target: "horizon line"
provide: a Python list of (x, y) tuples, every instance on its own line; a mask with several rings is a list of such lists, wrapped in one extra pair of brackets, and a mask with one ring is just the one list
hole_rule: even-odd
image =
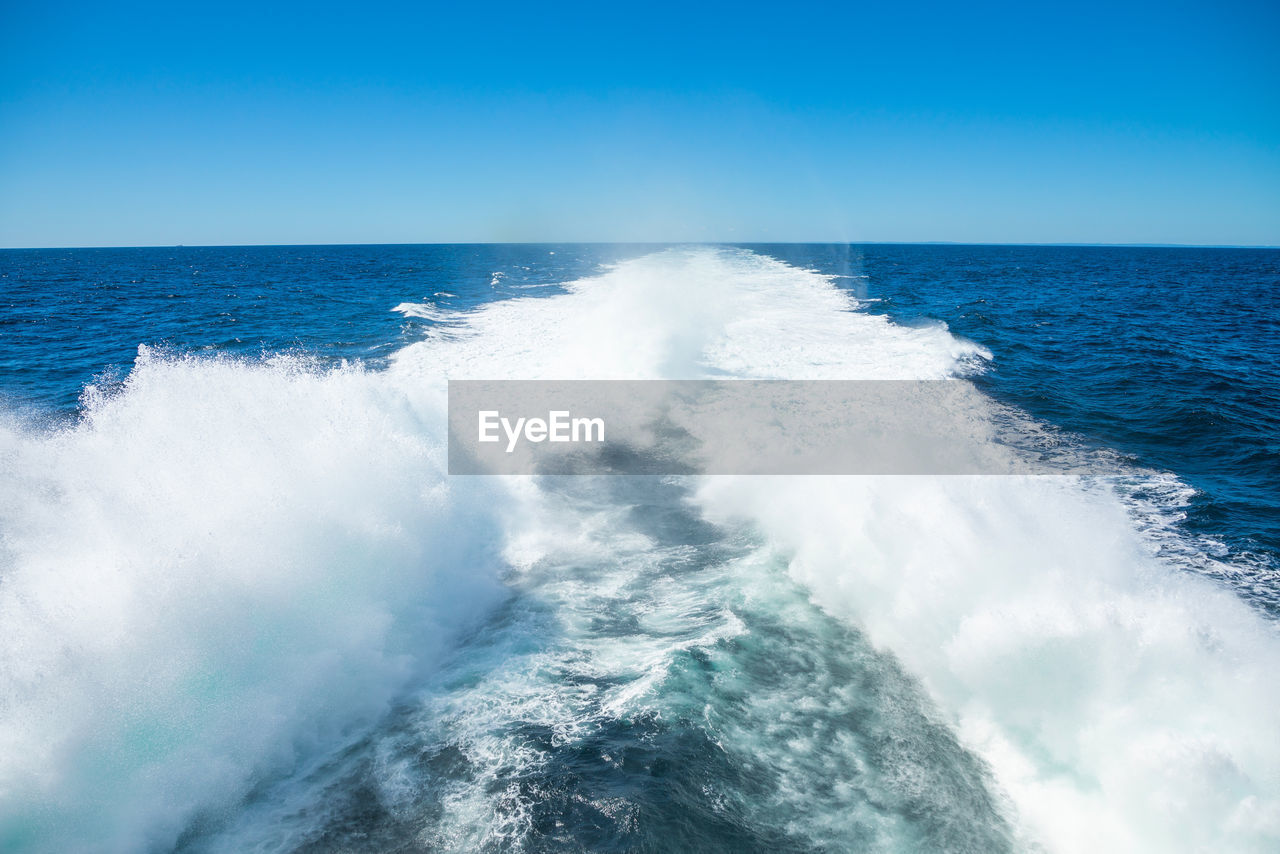
[(1, 246), (0, 251), (43, 251), (66, 250), (210, 248), (219, 249), (250, 248), (439, 246), (727, 246), (763, 246), (939, 246), (1081, 248), (1166, 248), (1189, 249), (1280, 249), (1280, 244), (1216, 244), (1117, 242), (1028, 242), (913, 240), (889, 241), (710, 240), (627, 240), (545, 241), (449, 241), (341, 243), (325, 242), (291, 243), (218, 243), (109, 245)]

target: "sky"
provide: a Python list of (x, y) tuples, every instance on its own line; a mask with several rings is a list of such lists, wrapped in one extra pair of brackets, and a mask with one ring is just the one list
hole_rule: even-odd
[(355, 3), (65, 3), (58, 0), (0, 0), (0, 246), (547, 241), (906, 241), (1280, 245), (1280, 4), (1276, 2), (873, 3)]

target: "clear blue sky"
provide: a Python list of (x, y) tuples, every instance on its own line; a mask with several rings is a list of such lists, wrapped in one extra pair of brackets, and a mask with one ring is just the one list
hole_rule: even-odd
[(646, 3), (642, 4), (112, 3), (0, 0), (0, 246), (552, 240), (797, 240), (1280, 244), (1280, 4), (1276, 2), (1015, 3)]

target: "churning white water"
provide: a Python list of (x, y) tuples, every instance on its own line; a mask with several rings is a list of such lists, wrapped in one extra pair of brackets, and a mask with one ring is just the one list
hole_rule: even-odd
[[(644, 804), (675, 801), (716, 840), (751, 826), (742, 844), (883, 850), (1272, 851), (1280, 846), (1280, 642), (1274, 625), (1220, 586), (1156, 556), (1129, 503), (1105, 482), (1073, 478), (704, 478), (632, 483), (449, 477), (444, 473), (445, 378), (639, 378), (962, 379), (990, 355), (937, 326), (910, 329), (864, 313), (825, 277), (740, 250), (680, 249), (626, 262), (551, 297), (509, 300), (446, 316), (433, 337), (400, 350), (386, 370), (324, 369), (294, 358), (251, 361), (142, 354), (122, 390), (86, 396), (83, 420), (57, 429), (10, 420), (0, 430), (0, 847), (19, 851), (262, 850), (352, 846), (360, 839), (454, 850), (613, 844), (557, 825), (546, 803), (594, 828), (661, 823)], [(625, 789), (601, 769), (638, 781), (629, 761), (668, 782)], [(362, 812), (375, 816), (359, 834), (347, 826)]]

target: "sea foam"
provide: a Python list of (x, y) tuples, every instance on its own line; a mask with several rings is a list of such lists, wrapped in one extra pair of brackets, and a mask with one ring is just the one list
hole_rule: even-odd
[[(0, 842), (19, 851), (162, 849), (221, 824), (251, 792), (320, 761), (365, 732), (503, 598), (502, 572), (522, 572), (558, 547), (554, 530), (574, 530), (588, 519), (549, 519), (547, 496), (534, 480), (445, 477), (443, 378), (590, 378), (965, 379), (992, 355), (938, 326), (903, 327), (867, 313), (823, 276), (739, 250), (686, 249), (630, 260), (547, 298), (506, 300), (457, 314), (403, 304), (399, 311), (442, 321), (432, 336), (397, 353), (386, 370), (322, 369), (293, 358), (255, 362), (142, 353), (122, 390), (87, 396), (82, 422), (57, 430), (7, 424), (0, 433), (5, 476), (0, 485), (0, 625)], [(1264, 851), (1280, 842), (1280, 689), (1274, 674), (1280, 651), (1274, 625), (1225, 590), (1153, 553), (1129, 503), (1103, 480), (993, 478), (778, 478), (703, 478), (688, 506), (713, 521), (747, 520), (761, 538), (751, 573), (779, 565), (827, 612), (851, 623), (916, 678), (963, 744), (987, 762), (1021, 841), (1051, 851)], [(484, 779), (447, 802), (457, 821), (472, 824), (452, 840), (490, 840), (478, 825), (501, 815), (495, 780)], [(467, 726), (458, 698), (436, 697), (423, 727)], [(492, 686), (541, 711), (538, 694), (513, 684)], [(657, 648), (628, 669), (668, 667), (671, 657)], [(796, 756), (847, 749), (838, 743), (793, 745)], [(707, 644), (744, 630), (728, 613)], [(398, 809), (414, 809), (409, 786)], [(499, 697), (486, 713), (507, 714)]]
[(500, 501), (492, 482), (445, 480), (439, 396), (410, 397), (360, 368), (321, 370), (292, 358), (263, 362), (159, 356), (144, 349), (123, 388), (109, 397), (89, 393), (81, 423), (47, 432), (9, 425), (0, 431), (5, 474), (0, 498), (0, 626), (0, 849), (47, 851), (132, 851), (170, 848), (192, 822), (233, 806), (263, 777), (286, 772), (366, 728), (445, 649), (450, 637), (503, 595), (497, 579)]
[[(1104, 482), (1078, 478), (725, 478), (706, 478), (695, 502), (711, 520), (749, 519), (823, 608), (856, 624), (922, 681), (965, 742), (991, 765), (1027, 843), (1055, 851), (1273, 850), (1280, 840), (1280, 688), (1273, 671), (1280, 653), (1275, 625), (1231, 593), (1183, 567), (1154, 557), (1129, 505)], [(443, 339), (403, 350), (402, 361), (444, 362), (460, 372), (483, 377), (510, 370), (528, 377), (729, 377), (815, 379), (960, 378), (975, 371), (991, 354), (934, 326), (906, 328), (860, 312), (826, 277), (745, 252), (694, 250), (649, 256), (570, 287), (567, 296), (489, 305), (471, 316), (467, 333), (484, 344), (449, 350)]]

